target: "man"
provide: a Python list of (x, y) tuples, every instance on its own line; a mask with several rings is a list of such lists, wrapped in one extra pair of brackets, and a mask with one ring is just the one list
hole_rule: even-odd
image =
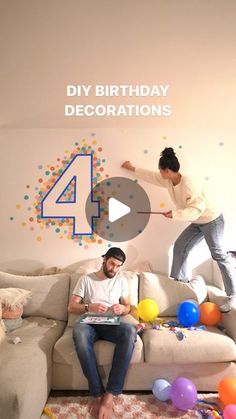
[[(137, 336), (135, 326), (121, 321), (120, 325), (82, 324), (76, 321), (73, 331), (73, 338), (77, 354), (84, 374), (87, 378), (90, 392), (99, 401), (98, 412), (98, 419), (110, 419), (112, 415), (113, 405), (113, 397), (122, 393), (125, 378), (133, 351)], [(130, 306), (129, 293), (127, 281), (122, 275), (118, 273), (126, 258), (124, 252), (119, 248), (114, 247), (109, 249), (103, 257), (102, 267), (98, 272), (81, 276), (73, 292), (68, 308), (69, 312), (81, 315), (87, 312), (100, 313), (105, 313), (108, 311), (115, 315), (123, 316), (130, 312)], [(105, 340), (115, 343), (115, 347), (112, 364), (105, 390), (98, 369), (93, 346), (97, 339)]]

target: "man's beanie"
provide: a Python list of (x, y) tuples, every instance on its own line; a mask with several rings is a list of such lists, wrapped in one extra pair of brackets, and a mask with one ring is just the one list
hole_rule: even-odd
[(118, 260), (123, 263), (124, 263), (126, 259), (126, 255), (125, 254), (120, 248), (116, 247), (112, 247), (103, 255), (101, 256), (108, 258), (112, 257)]

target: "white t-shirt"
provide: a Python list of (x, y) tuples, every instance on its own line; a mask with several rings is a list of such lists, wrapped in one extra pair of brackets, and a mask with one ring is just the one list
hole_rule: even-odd
[(102, 280), (97, 277), (95, 273), (93, 273), (86, 275), (82, 275), (78, 281), (72, 294), (82, 297), (84, 303), (101, 303), (109, 307), (114, 304), (118, 304), (121, 297), (125, 298), (129, 296), (129, 290), (127, 281), (125, 277), (121, 274), (117, 274), (112, 278), (107, 278)]

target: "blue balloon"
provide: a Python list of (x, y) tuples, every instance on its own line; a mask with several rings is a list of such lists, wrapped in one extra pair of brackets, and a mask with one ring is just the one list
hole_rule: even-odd
[(156, 380), (155, 380), (152, 387), (152, 391), (154, 395), (158, 400), (162, 401), (166, 401), (170, 399), (171, 387), (171, 385), (167, 380), (163, 379), (158, 379)]
[(178, 306), (177, 313), (178, 320), (181, 325), (185, 327), (190, 327), (198, 323), (198, 322), (200, 318), (200, 311), (196, 303), (192, 301), (188, 300), (187, 300), (185, 301), (184, 301)]

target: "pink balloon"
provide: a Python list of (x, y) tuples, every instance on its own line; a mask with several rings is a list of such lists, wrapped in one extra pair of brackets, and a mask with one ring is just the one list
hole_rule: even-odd
[(234, 404), (228, 404), (230, 405), (226, 405), (223, 411), (223, 415), (224, 419), (235, 419), (236, 417), (236, 405)]

